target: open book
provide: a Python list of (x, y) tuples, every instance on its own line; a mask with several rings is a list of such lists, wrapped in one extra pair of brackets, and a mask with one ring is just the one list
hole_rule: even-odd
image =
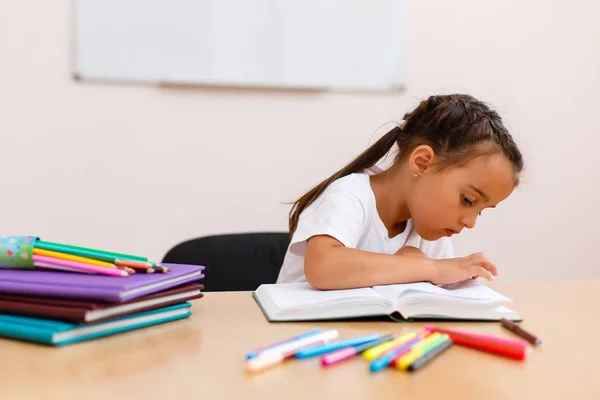
[(522, 320), (515, 312), (504, 306), (512, 301), (490, 288), (474, 281), (470, 281), (443, 287), (424, 282), (416, 283), (390, 285), (356, 289), (323, 291), (312, 288), (308, 283), (266, 284), (259, 286), (253, 295), (268, 320), (272, 322), (279, 321), (294, 321), (327, 320), (383, 316), (388, 316), (395, 320), (424, 319), (471, 320), (484, 320), (495, 321), (504, 318), (516, 321)]

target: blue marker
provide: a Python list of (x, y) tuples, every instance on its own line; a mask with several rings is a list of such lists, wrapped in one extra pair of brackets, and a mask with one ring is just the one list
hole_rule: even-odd
[(307, 337), (323, 332), (321, 329), (315, 329), (305, 333), (285, 340), (250, 352), (246, 356), (247, 360), (254, 358), (264, 351), (275, 347)]
[(385, 368), (399, 355), (423, 339), (422, 337), (417, 337), (394, 349), (386, 353), (375, 359), (370, 363), (369, 368), (371, 372), (377, 372)]
[(372, 334), (364, 336), (322, 344), (313, 346), (300, 350), (295, 353), (295, 358), (307, 358), (322, 355), (342, 348), (361, 345), (370, 342), (376, 341), (381, 338), (381, 334)]

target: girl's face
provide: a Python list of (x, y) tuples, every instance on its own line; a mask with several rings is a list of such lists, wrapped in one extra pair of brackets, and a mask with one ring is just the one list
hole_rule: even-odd
[(422, 238), (430, 241), (460, 233), (465, 228), (471, 229), (476, 225), (476, 221), (482, 210), (494, 207), (509, 196), (514, 189), (514, 178), (512, 166), (508, 159), (500, 153), (494, 153), (477, 157), (461, 167), (448, 167), (440, 171), (436, 171), (432, 168), (427, 168), (423, 174), (413, 179), (412, 186), (407, 199), (407, 203), (415, 229)]

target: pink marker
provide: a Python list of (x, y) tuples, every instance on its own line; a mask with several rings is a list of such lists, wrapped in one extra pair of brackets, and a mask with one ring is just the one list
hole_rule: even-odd
[(329, 366), (337, 363), (351, 358), (373, 347), (383, 343), (387, 342), (396, 338), (396, 334), (391, 334), (383, 337), (379, 339), (357, 346), (346, 347), (336, 351), (329, 353), (325, 355), (321, 358), (321, 364), (324, 366)]

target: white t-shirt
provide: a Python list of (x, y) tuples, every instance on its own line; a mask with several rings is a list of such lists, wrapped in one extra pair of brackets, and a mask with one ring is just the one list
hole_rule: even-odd
[(412, 246), (420, 249), (428, 257), (434, 259), (453, 258), (454, 254), (450, 238), (445, 237), (435, 241), (425, 241), (414, 231), (411, 220), (407, 220), (405, 231), (389, 239), (387, 229), (380, 218), (376, 206), (376, 200), (370, 184), (369, 172), (351, 174), (335, 181), (326, 189), (322, 195), (301, 213), (297, 227), (287, 251), (276, 283), (306, 282), (304, 271), (304, 258), (308, 239), (316, 235), (328, 235), (338, 240), (346, 247), (385, 254), (393, 254), (405, 246)]

